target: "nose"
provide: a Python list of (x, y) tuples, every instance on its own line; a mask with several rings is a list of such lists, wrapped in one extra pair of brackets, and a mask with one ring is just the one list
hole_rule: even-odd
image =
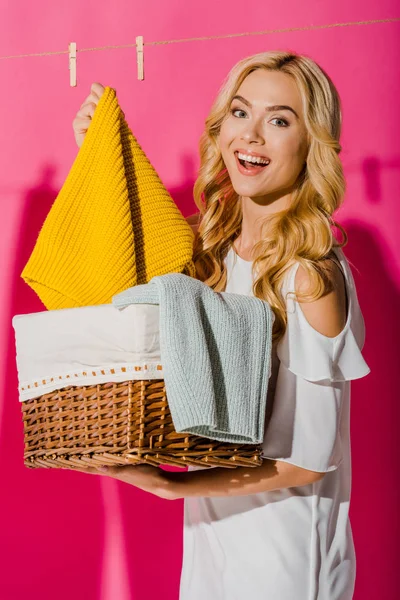
[(243, 119), (243, 127), (240, 138), (248, 144), (254, 143), (261, 144), (265, 143), (265, 140), (262, 134), (262, 118), (260, 119)]
[(244, 131), (242, 131), (240, 138), (245, 142), (248, 144), (254, 143), (259, 144), (263, 144), (265, 141), (259, 130), (257, 126), (251, 125), (253, 126), (247, 126)]

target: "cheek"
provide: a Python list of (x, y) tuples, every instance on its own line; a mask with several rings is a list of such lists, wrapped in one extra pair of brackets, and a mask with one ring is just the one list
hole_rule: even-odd
[(218, 146), (220, 150), (224, 162), (227, 162), (230, 151), (231, 144), (234, 138), (232, 136), (228, 127), (221, 128), (218, 139)]
[(229, 131), (225, 124), (221, 126), (218, 138), (219, 146), (222, 151), (228, 146), (229, 142)]
[(293, 139), (287, 139), (280, 147), (277, 151), (279, 155), (285, 163), (290, 170), (296, 170), (298, 166), (303, 164), (305, 159), (305, 149), (303, 144), (301, 140), (297, 137)]
[(221, 145), (224, 145), (224, 147), (228, 147), (237, 137), (241, 129), (237, 119), (233, 119), (228, 117), (228, 119), (221, 124), (220, 132), (219, 136), (221, 141)]

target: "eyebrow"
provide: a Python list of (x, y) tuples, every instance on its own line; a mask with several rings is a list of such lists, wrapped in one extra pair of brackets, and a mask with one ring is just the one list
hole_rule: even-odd
[[(271, 106), (267, 106), (266, 109), (267, 112), (270, 112), (282, 110), (286, 110), (291, 111), (299, 120), (299, 117), (296, 111), (291, 107), (287, 105), (273, 105)], [(236, 99), (240, 100), (240, 101), (251, 108), (251, 103), (243, 97), (239, 95), (237, 95), (232, 98), (232, 101)]]

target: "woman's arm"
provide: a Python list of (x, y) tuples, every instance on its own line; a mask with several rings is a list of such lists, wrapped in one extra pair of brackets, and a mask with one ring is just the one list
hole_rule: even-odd
[[(299, 302), (300, 307), (309, 324), (318, 332), (328, 337), (336, 337), (343, 329), (345, 325), (347, 317), (347, 312), (346, 307), (347, 303), (345, 282), (341, 270), (334, 262), (329, 260), (326, 264), (325, 278), (326, 284), (325, 294), (317, 300), (312, 302)], [(296, 273), (295, 280), (295, 292), (309, 292), (310, 282), (308, 274), (304, 268), (300, 265)]]
[(320, 480), (326, 474), (307, 470), (287, 462), (277, 460), (263, 459), (263, 464), (259, 467), (239, 467), (235, 469), (220, 468), (220, 467), (203, 470), (183, 472), (164, 472), (166, 483), (163, 487), (167, 499), (173, 500), (196, 496), (206, 497), (225, 496), (242, 496), (297, 486), (303, 486)]
[(177, 472), (170, 472), (147, 464), (116, 467), (88, 467), (84, 466), (73, 469), (80, 472), (106, 475), (134, 486), (142, 490), (167, 500), (175, 500), (187, 497), (200, 496), (204, 497), (217, 496), (238, 496), (254, 494), (261, 492), (306, 485), (322, 479), (325, 473), (310, 471), (284, 461), (265, 459), (260, 467), (228, 469), (220, 467), (197, 471)]

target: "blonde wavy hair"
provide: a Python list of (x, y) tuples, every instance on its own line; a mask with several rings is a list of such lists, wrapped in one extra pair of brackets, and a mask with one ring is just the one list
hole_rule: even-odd
[[(347, 244), (347, 235), (343, 227), (333, 220), (332, 215), (340, 206), (346, 189), (342, 165), (339, 155), (341, 146), (339, 142), (342, 120), (339, 94), (327, 74), (311, 58), (290, 52), (270, 51), (244, 58), (231, 69), (223, 83), (205, 122), (205, 129), (200, 139), (200, 170), (194, 185), (194, 201), (200, 212), (200, 219), (194, 242), (193, 260), (196, 268), (196, 277), (217, 291), (225, 291), (227, 276), (224, 258), (241, 231), (242, 213), (240, 198), (233, 188), (218, 146), (218, 138), (221, 126), (229, 111), (232, 99), (245, 78), (256, 69), (282, 72), (290, 76), (296, 83), (302, 99), (303, 115), (308, 137), (308, 155), (288, 209), (268, 216), (268, 235), (255, 244), (253, 251), (253, 269), (257, 270), (258, 276), (253, 283), (253, 295), (269, 302), (275, 316), (272, 339), (276, 343), (283, 335), (287, 326), (286, 305), (281, 291), (285, 273), (298, 260), (310, 276), (310, 292), (296, 295), (297, 299), (309, 301), (319, 298), (330, 289), (329, 269), (335, 256), (331, 249), (335, 246), (342, 247)], [(332, 225), (341, 230), (344, 240), (339, 244), (332, 231)]]

